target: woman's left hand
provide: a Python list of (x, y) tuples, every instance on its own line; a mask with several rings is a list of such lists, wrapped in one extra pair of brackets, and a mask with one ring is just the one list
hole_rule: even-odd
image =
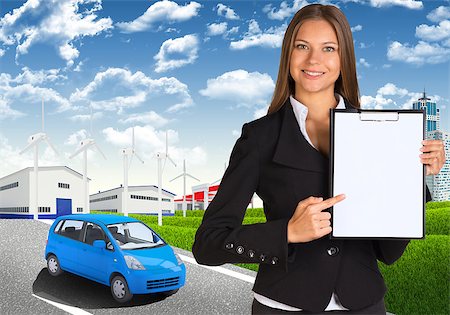
[(421, 161), (426, 167), (426, 175), (435, 175), (439, 173), (444, 164), (446, 159), (445, 154), (443, 140), (422, 140), (423, 147), (419, 150), (424, 153), (419, 155)]

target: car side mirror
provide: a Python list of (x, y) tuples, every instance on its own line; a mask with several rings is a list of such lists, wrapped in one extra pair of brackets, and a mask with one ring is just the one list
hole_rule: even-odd
[(103, 240), (95, 240), (93, 243), (93, 245), (94, 247), (103, 249), (106, 248), (106, 242)]

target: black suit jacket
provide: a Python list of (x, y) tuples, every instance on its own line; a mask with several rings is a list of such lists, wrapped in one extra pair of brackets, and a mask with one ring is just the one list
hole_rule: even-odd
[[(311, 196), (330, 197), (329, 186), (329, 159), (310, 145), (300, 132), (291, 104), (287, 101), (279, 111), (243, 125), (241, 137), (237, 141), (232, 152), (229, 165), (224, 175), (218, 192), (206, 211), (202, 223), (197, 232), (193, 249), (194, 256), (200, 264), (217, 265), (228, 263), (260, 263), (253, 291), (285, 304), (315, 312), (324, 310), (329, 303), (332, 293), (336, 292), (343, 306), (351, 310), (365, 307), (380, 301), (386, 290), (383, 278), (378, 268), (377, 259), (387, 264), (392, 264), (401, 256), (409, 241), (331, 240), (328, 236), (306, 243), (287, 244), (287, 224), (294, 212), (299, 201)], [(246, 209), (254, 192), (263, 200), (267, 222), (262, 224), (242, 225)], [(347, 109), (352, 107), (346, 102)]]

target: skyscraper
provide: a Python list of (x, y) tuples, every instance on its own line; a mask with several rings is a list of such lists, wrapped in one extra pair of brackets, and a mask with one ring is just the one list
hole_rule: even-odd
[(436, 105), (436, 102), (431, 101), (431, 99), (427, 97), (425, 91), (423, 93), (423, 97), (421, 98), (417, 101), (413, 103), (413, 109), (418, 110), (425, 109), (426, 113), (426, 132), (434, 131), (436, 130), (440, 130), (440, 115), (439, 110)]
[(441, 201), (450, 200), (450, 133), (440, 130), (440, 112), (436, 105), (437, 104), (427, 97), (424, 90), (423, 96), (417, 101), (413, 103), (413, 109), (420, 110), (424, 109), (426, 114), (426, 125), (425, 123), (426, 131), (425, 138), (429, 140), (443, 140), (446, 158), (446, 162), (440, 172), (436, 175), (431, 175), (426, 177), (426, 182), (432, 196), (433, 201)]

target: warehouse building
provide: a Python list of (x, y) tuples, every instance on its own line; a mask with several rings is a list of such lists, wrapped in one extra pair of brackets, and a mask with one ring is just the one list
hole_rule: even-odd
[[(141, 186), (129, 186), (128, 189), (129, 198), (127, 203), (128, 213), (143, 214), (158, 214), (158, 187), (153, 185), (143, 185)], [(116, 188), (90, 195), (90, 209), (93, 211), (99, 211), (123, 213), (124, 187), (121, 186)], [(162, 190), (162, 207), (164, 215), (173, 215), (175, 210), (174, 205), (174, 200), (175, 194), (163, 189)]]
[[(38, 167), (38, 218), (43, 219), (52, 219), (60, 215), (76, 213), (83, 213), (83, 175), (68, 167), (64, 166)], [(0, 218), (33, 218), (33, 203), (35, 184), (35, 176), (33, 167), (29, 167), (0, 178)]]

